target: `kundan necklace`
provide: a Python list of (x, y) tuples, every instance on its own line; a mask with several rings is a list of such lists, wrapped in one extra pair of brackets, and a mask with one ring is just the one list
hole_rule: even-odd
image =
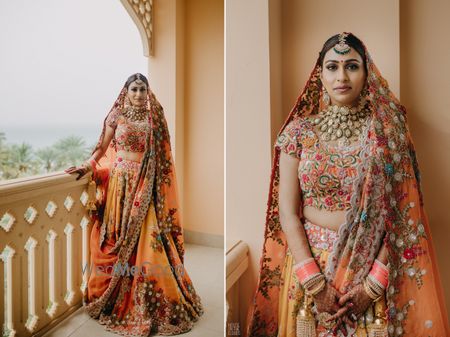
[(132, 121), (145, 121), (148, 115), (147, 109), (145, 105), (143, 106), (136, 107), (136, 106), (129, 105), (125, 107), (123, 114), (126, 118)]
[(330, 105), (327, 109), (321, 112), (312, 122), (317, 126), (321, 139), (325, 141), (332, 141), (339, 140), (339, 142), (346, 146), (350, 145), (352, 140), (357, 139), (361, 133), (366, 119), (369, 114), (369, 109), (360, 106), (352, 108), (345, 106)]

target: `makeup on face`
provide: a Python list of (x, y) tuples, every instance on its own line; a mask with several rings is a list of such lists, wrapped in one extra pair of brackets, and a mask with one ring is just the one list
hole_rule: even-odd
[(147, 91), (147, 86), (144, 82), (139, 80), (140, 81), (135, 81), (131, 83), (128, 89), (128, 96), (130, 100), (133, 105), (142, 105), (144, 102), (146, 97)]
[(325, 56), (321, 77), (323, 85), (330, 96), (332, 104), (343, 105), (352, 105), (357, 103), (358, 97), (364, 85), (365, 79), (365, 73), (360, 55), (356, 51), (352, 49), (350, 53), (343, 55), (337, 54), (332, 48)]

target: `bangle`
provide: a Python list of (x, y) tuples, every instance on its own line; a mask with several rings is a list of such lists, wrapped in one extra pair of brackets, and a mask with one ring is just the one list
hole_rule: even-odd
[(90, 159), (86, 161), (80, 166), (90, 171), (93, 171), (95, 174), (97, 163), (94, 159)]
[(372, 268), (369, 274), (371, 277), (372, 281), (376, 280), (375, 284), (376, 283), (384, 289), (387, 287), (389, 278), (389, 271), (387, 267), (377, 259), (375, 259), (374, 264), (373, 262)]
[(386, 289), (386, 286), (385, 286), (379, 282), (380, 281), (371, 274), (370, 273), (367, 277), (368, 281), (369, 279), (371, 283), (375, 286), (383, 291)]
[(309, 258), (305, 260), (295, 265), (294, 264), (294, 269), (297, 276), (301, 284), (303, 285), (318, 274), (320, 274), (320, 270), (315, 261), (313, 258)]
[(379, 300), (382, 296), (383, 295), (383, 291), (379, 292), (379, 290), (377, 289), (373, 289), (372, 286), (374, 285), (370, 284), (370, 280), (366, 278), (363, 282), (363, 285), (364, 289), (370, 298), (375, 302)]
[(319, 284), (315, 285), (312, 289), (309, 289), (305, 288), (305, 293), (310, 296), (314, 296), (321, 292), (325, 287), (326, 283), (325, 278), (323, 278), (317, 283)]
[(308, 289), (317, 284), (323, 279), (324, 279), (324, 275), (322, 273), (318, 273), (314, 275), (309, 279), (302, 284), (303, 288)]

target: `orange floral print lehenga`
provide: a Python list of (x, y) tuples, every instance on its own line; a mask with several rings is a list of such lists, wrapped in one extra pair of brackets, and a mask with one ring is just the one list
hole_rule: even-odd
[[(336, 153), (320, 144), (311, 126), (311, 119), (324, 108), (319, 59), (316, 64), (304, 89), (281, 130), (275, 146), (260, 274), (255, 296), (249, 312), (248, 337), (291, 337), (300, 336), (297, 331), (298, 317), (310, 303), (305, 300), (304, 292), (292, 269), (294, 263), (279, 221), (278, 205), (279, 161), (281, 150), (299, 159), (299, 181), (303, 204), (314, 205), (319, 199), (324, 209), (346, 209), (346, 220), (336, 232), (311, 223), (306, 218), (302, 221), (312, 254), (329, 283), (342, 293), (346, 293), (355, 286), (361, 283), (369, 271), (384, 241), (388, 251), (389, 282), (384, 296), (369, 307), (365, 314), (359, 319), (356, 329), (346, 326), (349, 336), (374, 336), (441, 337), (450, 336), (446, 310), (429, 227), (424, 209), (420, 184), (420, 175), (413, 145), (406, 121), (406, 111), (390, 90), (365, 48), (367, 69), (367, 91), (365, 97), (370, 114), (364, 132), (359, 136), (359, 151), (349, 147), (346, 152)], [(340, 330), (335, 334), (319, 325), (313, 309), (310, 316), (316, 328), (311, 336), (344, 336)]]
[[(139, 122), (128, 120), (122, 112), (127, 91), (124, 87), (104, 123), (103, 131), (98, 144), (102, 141), (107, 124), (116, 130), (111, 144), (94, 173), (94, 178), (100, 193), (93, 218), (94, 224), (91, 234), (91, 266), (85, 301), (85, 307), (90, 316), (99, 320), (110, 331), (127, 336), (172, 335), (187, 332), (202, 313), (202, 305), (183, 264), (183, 236), (177, 200), (175, 174), (172, 159), (168, 131), (162, 107), (149, 89), (146, 103), (149, 119)], [(131, 152), (145, 152), (141, 162), (131, 161), (115, 154), (120, 150)]]

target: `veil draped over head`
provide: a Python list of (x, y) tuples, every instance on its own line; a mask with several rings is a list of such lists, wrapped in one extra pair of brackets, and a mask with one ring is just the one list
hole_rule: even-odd
[[(406, 120), (406, 110), (390, 90), (387, 82), (381, 75), (365, 47), (367, 74), (365, 97), (371, 113), (368, 135), (369, 142), (363, 149), (363, 163), (353, 189), (354, 193), (351, 199), (351, 207), (346, 214), (346, 221), (340, 228), (324, 273), (329, 283), (342, 285), (338, 290), (344, 293), (363, 280), (368, 273), (384, 240), (388, 250), (389, 284), (386, 290), (388, 330), (390, 336), (450, 336), (447, 315), (429, 227), (423, 205), (419, 171), (414, 148)], [(248, 336), (277, 336), (278, 326), (278, 309), (282, 270), (287, 248), (285, 236), (280, 225), (278, 199), (280, 148), (275, 146), (266, 219), (263, 250), (260, 262), (260, 275), (254, 299), (249, 312)], [(320, 79), (321, 65), (318, 59), (303, 90), (279, 134), (294, 120), (318, 113), (322, 110), (322, 84)]]
[[(147, 136), (145, 154), (140, 165), (138, 177), (133, 186), (131, 197), (126, 199), (123, 208), (123, 214), (121, 218), (120, 231), (121, 235), (113, 250), (117, 255), (115, 266), (123, 266), (127, 264), (139, 240), (141, 227), (147, 215), (151, 203), (154, 203), (158, 227), (158, 231), (163, 235), (170, 236), (175, 244), (181, 263), (183, 263), (184, 249), (182, 228), (180, 220), (175, 173), (172, 156), (168, 129), (162, 107), (148, 87), (146, 101), (150, 131)], [(116, 140), (113, 138), (105, 154), (99, 161), (93, 177), (98, 187), (96, 210), (93, 215), (94, 226), (102, 226), (102, 221), (105, 204), (110, 170), (114, 164), (116, 156)], [(106, 290), (100, 297), (89, 303), (86, 307), (91, 316), (98, 317), (105, 304), (120, 281), (121, 277), (120, 273), (113, 273), (111, 280)], [(101, 135), (94, 152), (100, 147), (105, 136), (106, 126), (106, 121), (118, 118), (124, 108), (127, 91), (125, 84), (104, 122), (103, 129)]]

